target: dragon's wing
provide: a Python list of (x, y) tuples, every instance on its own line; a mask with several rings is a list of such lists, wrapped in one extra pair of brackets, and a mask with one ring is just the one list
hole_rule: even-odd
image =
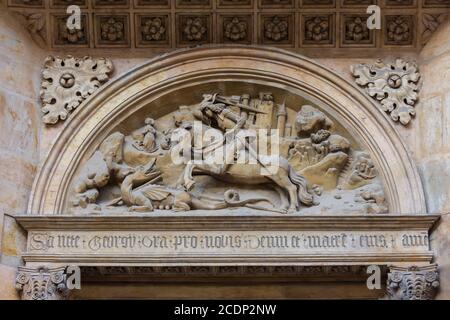
[(141, 192), (147, 197), (151, 200), (156, 201), (160, 201), (166, 199), (170, 194), (171, 196), (171, 192), (169, 191), (164, 187), (159, 186), (155, 185), (150, 185), (146, 187), (141, 191)]

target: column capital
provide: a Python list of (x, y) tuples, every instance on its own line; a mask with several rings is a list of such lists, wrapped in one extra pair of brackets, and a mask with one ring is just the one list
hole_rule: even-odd
[(20, 292), (22, 300), (58, 300), (65, 299), (69, 291), (67, 287), (67, 282), (66, 267), (61, 267), (51, 268), (43, 266), (33, 268), (29, 267), (19, 267), (15, 282), (16, 289)]
[(393, 266), (389, 266), (389, 270), (387, 282), (387, 298), (393, 300), (428, 300), (433, 299), (440, 284), (439, 279), (438, 267), (437, 264), (432, 264), (427, 266), (413, 266), (407, 267)]

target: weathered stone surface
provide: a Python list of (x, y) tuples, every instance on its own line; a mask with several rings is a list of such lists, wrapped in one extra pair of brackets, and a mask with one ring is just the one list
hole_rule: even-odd
[[(39, 154), (38, 146), (39, 138), (39, 133), (38, 114), (35, 106), (32, 100), (21, 96), (14, 92), (0, 88), (0, 125), (6, 134), (0, 135), (0, 148), (6, 152), (18, 155), (31, 162), (35, 162)], [(7, 161), (3, 161), (1, 165), (7, 165)]]
[(449, 223), (450, 201), (450, 160), (450, 93), (450, 47), (449, 43), (450, 25), (450, 20), (446, 20), (434, 34), (421, 53), (422, 65), (421, 69), (424, 79), (420, 98), (423, 102), (418, 105), (420, 116), (420, 126), (417, 131), (420, 142), (417, 147), (420, 151), (418, 160), (427, 199), (427, 204), (429, 212), (443, 212), (442, 218), (432, 235), (431, 242), (439, 266), (441, 285), (436, 297), (438, 299), (450, 299), (450, 270), (449, 241), (450, 227)]
[(15, 279), (17, 271), (17, 268), (15, 267), (8, 266), (0, 263), (0, 278), (2, 285), (2, 290), (0, 290), (0, 300), (16, 300), (20, 298), (20, 297), (17, 291), (14, 286)]
[(0, 299), (17, 299), (18, 295), (14, 287), (14, 280), (17, 266), (22, 262), (20, 256), (24, 248), (25, 234), (10, 215), (26, 211), (29, 196), (39, 155), (39, 137), (40, 131), (38, 119), (39, 111), (34, 100), (38, 97), (39, 75), (42, 59), (46, 54), (34, 44), (29, 35), (16, 18), (4, 9), (2, 3), (0, 11), (0, 67), (2, 71), (0, 75), (0, 233), (0, 281), (2, 288), (0, 292)]
[(440, 279), (440, 289), (437, 294), (437, 299), (442, 299), (449, 300), (450, 298), (450, 279), (449, 274), (450, 276), (450, 236), (449, 238), (450, 230), (450, 216), (447, 211), (442, 216), (435, 231), (433, 232), (430, 240), (431, 246), (435, 253), (436, 261), (439, 265)]

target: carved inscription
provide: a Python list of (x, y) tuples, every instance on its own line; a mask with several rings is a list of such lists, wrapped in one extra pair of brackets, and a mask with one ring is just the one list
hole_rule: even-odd
[(179, 232), (174, 231), (158, 232), (154, 231), (106, 232), (79, 231), (75, 232), (45, 232), (33, 231), (30, 235), (28, 244), (29, 252), (33, 253), (66, 254), (78, 253), (85, 254), (131, 253), (154, 254), (172, 254), (176, 253), (187, 254), (211, 253), (218, 254), (268, 254), (272, 252), (277, 254), (336, 253), (353, 251), (382, 253), (395, 251), (410, 252), (428, 250), (428, 232), (382, 232), (378, 231), (356, 232), (338, 231), (334, 232), (316, 231), (280, 231), (270, 232), (248, 231), (243, 232), (233, 231), (211, 231), (197, 232), (191, 231)]

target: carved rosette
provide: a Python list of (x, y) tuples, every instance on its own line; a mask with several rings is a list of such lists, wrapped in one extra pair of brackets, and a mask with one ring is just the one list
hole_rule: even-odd
[(427, 266), (421, 267), (414, 266), (410, 267), (401, 267), (391, 266), (388, 274), (387, 287), (387, 295), (390, 300), (428, 300), (433, 299), (439, 286), (439, 275), (436, 264)]
[(351, 66), (351, 72), (356, 79), (355, 82), (360, 86), (366, 88), (369, 95), (380, 102), (382, 110), (388, 112), (394, 121), (400, 121), (403, 125), (407, 125), (415, 114), (414, 106), (418, 97), (418, 84), (420, 77), (417, 67), (415, 63), (398, 59), (393, 63), (383, 63), (380, 59), (373, 65), (362, 64)]
[(23, 300), (57, 300), (64, 299), (68, 293), (68, 289), (66, 285), (66, 279), (65, 267), (52, 268), (42, 267), (37, 268), (19, 267), (16, 279), (16, 289), (21, 292), (21, 296)]
[(73, 109), (78, 107), (87, 97), (91, 95), (104, 83), (109, 80), (110, 74), (113, 70), (112, 62), (108, 59), (102, 58), (96, 59), (91, 57), (77, 58), (70, 56), (63, 58), (50, 56), (46, 58), (42, 75), (41, 90), (40, 95), (43, 106), (42, 110), (44, 114), (43, 119), (44, 123), (49, 124), (54, 124), (61, 120), (65, 120)]

